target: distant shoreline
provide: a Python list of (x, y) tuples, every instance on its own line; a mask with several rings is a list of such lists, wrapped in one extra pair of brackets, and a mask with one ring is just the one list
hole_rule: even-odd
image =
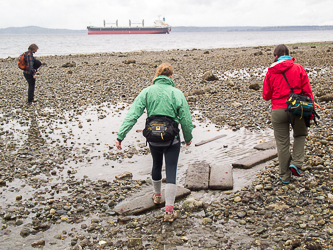
[[(36, 55), (36, 57), (40, 59), (51, 58), (63, 58), (68, 56), (77, 58), (81, 57), (98, 56), (103, 56), (107, 55), (121, 57), (126, 57), (139, 54), (148, 53), (161, 53), (166, 52), (162, 50), (158, 51), (152, 51), (146, 50), (148, 51), (138, 51), (116, 52), (103, 52), (81, 53), (60, 54), (56, 55)], [(246, 46), (227, 48), (222, 47), (220, 48), (215, 48), (207, 49), (203, 48), (197, 49), (180, 49), (177, 51), (203, 51), (201, 52), (212, 50), (218, 50), (220, 49), (225, 50), (229, 50), (231, 51), (237, 49), (261, 49), (271, 47), (274, 45), (254, 45), (252, 46)], [(287, 47), (299, 48), (297, 47), (309, 46), (315, 48), (318, 46), (333, 45), (333, 41), (319, 41), (317, 42), (304, 42), (286, 43)], [(0, 62), (4, 62), (8, 60), (15, 60), (18, 58), (13, 56), (6, 57), (0, 57)], [(165, 50), (168, 51), (173, 51), (171, 50)]]
[[(239, 32), (256, 31), (260, 32), (271, 31), (310, 31), (329, 30), (333, 30), (333, 25), (322, 26), (318, 26), (314, 25), (315, 26), (270, 26), (266, 27), (252, 26), (241, 26), (219, 27), (208, 27), (186, 26), (171, 26), (172, 30), (171, 32)], [(0, 35), (5, 35), (24, 34), (28, 35), (39, 34), (72, 34), (79, 33), (77, 34), (87, 33), (86, 29), (81, 30), (61, 29), (52, 29), (35, 26), (29, 26), (25, 27), (18, 27), (0, 28)]]

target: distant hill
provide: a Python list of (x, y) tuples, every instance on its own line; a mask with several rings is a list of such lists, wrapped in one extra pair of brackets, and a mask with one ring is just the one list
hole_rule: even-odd
[[(185, 26), (171, 26), (173, 32), (231, 32), (254, 31), (303, 31), (326, 30), (333, 30), (333, 25), (331, 26), (274, 26), (268, 27), (246, 26), (241, 26), (219, 27), (207, 27)], [(87, 29), (81, 30), (59, 29), (52, 29), (35, 26), (28, 26), (26, 27), (16, 27), (4, 28), (0, 29), (0, 35), (3, 34), (66, 34), (87, 33)]]
[(80, 30), (60, 29), (54, 29), (44, 28), (36, 26), (28, 26), (24, 27), (14, 27), (4, 28), (0, 29), (0, 35), (3, 34), (68, 34), (81, 33), (85, 33), (88, 31), (84, 30)]
[(216, 27), (202, 27), (188, 26), (184, 26), (172, 27), (172, 32), (231, 32), (252, 31), (304, 31), (325, 30), (333, 30), (333, 25), (331, 26), (276, 26), (266, 27), (248, 26), (244, 26)]

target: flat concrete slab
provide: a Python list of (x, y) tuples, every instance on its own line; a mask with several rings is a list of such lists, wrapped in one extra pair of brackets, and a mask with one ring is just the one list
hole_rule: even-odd
[[(152, 197), (153, 193), (154, 192), (150, 192), (143, 196), (135, 198), (135, 199), (128, 201), (124, 201), (119, 204), (114, 208), (114, 212), (120, 215), (128, 215), (133, 214), (133, 215), (142, 213), (146, 211), (154, 209), (165, 205), (165, 191), (163, 188), (162, 193), (162, 204), (158, 205), (154, 204)], [(177, 186), (176, 200), (184, 197), (190, 194), (191, 192), (190, 190), (183, 187)]]
[(261, 151), (257, 153), (241, 159), (235, 163), (232, 164), (233, 167), (238, 168), (243, 168), (245, 169), (250, 168), (261, 163), (265, 162), (274, 158), (277, 157), (277, 150), (275, 149), (271, 149), (269, 150)]
[(226, 165), (215, 165), (215, 164), (210, 166), (210, 174), (209, 189), (222, 190), (226, 190), (233, 189), (233, 174), (232, 167), (230, 164)]
[(276, 141), (274, 140), (270, 141), (267, 142), (261, 143), (255, 146), (254, 149), (260, 150), (264, 150), (276, 148)]
[(210, 170), (210, 165), (204, 162), (195, 162), (197, 163), (190, 164), (187, 170), (186, 174), (185, 183), (184, 187), (187, 188), (191, 190), (203, 190), (208, 189)]

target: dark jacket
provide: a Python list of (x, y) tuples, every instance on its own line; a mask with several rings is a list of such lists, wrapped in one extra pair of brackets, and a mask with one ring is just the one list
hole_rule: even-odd
[(25, 54), (25, 60), (27, 64), (27, 69), (25, 70), (24, 71), (25, 74), (31, 74), (32, 76), (36, 74), (36, 69), (35, 71), (34, 64), (35, 60), (31, 51), (27, 51)]

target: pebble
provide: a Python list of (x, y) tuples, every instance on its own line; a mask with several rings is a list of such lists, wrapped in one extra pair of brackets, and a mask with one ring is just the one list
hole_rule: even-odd
[(234, 202), (240, 202), (241, 201), (241, 197), (236, 197), (234, 200)]
[(33, 247), (41, 246), (45, 246), (45, 240), (39, 240), (36, 242), (34, 242), (30, 245)]
[(28, 228), (24, 228), (20, 231), (20, 235), (23, 237), (27, 237), (30, 233), (30, 229)]
[[(79, 249), (90, 248), (127, 248), (131, 239), (138, 239), (137, 247), (156, 249), (161, 247), (170, 248), (175, 245), (192, 249), (206, 248), (227, 249), (239, 249), (242, 242), (237, 242), (227, 235), (220, 237), (223, 230), (240, 235), (248, 249), (268, 246), (272, 249), (277, 249), (284, 244), (295, 248), (305, 245), (309, 237), (319, 237), (323, 250), (332, 248), (330, 226), (333, 218), (332, 207), (332, 151), (333, 133), (331, 123), (333, 105), (327, 94), (331, 94), (332, 78), (331, 43), (314, 47), (304, 44), (293, 50), (297, 62), (306, 66), (316, 100), (323, 110), (317, 109), (321, 116), (319, 127), (311, 126), (306, 142), (306, 155), (301, 177), (288, 185), (281, 186), (278, 173), (278, 163), (274, 160), (268, 163), (264, 171), (257, 175), (255, 182), (238, 192), (229, 191), (221, 192), (222, 198), (216, 203), (192, 199), (177, 201), (180, 216), (170, 225), (163, 222), (163, 208), (148, 212), (143, 215), (120, 218), (111, 209), (122, 200), (126, 199), (150, 184), (151, 180), (133, 180), (131, 174), (120, 175), (114, 182), (103, 176), (98, 180), (89, 180), (89, 176), (76, 177), (76, 168), (64, 169), (64, 163), (69, 160), (90, 163), (92, 155), (88, 151), (93, 151), (99, 142), (89, 145), (80, 140), (72, 141), (73, 129), (80, 128), (80, 134), (90, 125), (76, 119), (91, 105), (100, 110), (104, 108), (103, 103), (131, 103), (142, 88), (149, 86), (158, 64), (168, 59), (175, 68), (175, 80), (177, 87), (183, 91), (192, 111), (199, 108), (202, 118), (213, 120), (217, 127), (225, 127), (235, 130), (245, 128), (252, 132), (272, 128), (270, 121), (270, 104), (262, 99), (262, 82), (266, 69), (272, 62), (272, 52), (275, 46), (229, 49), (209, 49), (209, 54), (201, 50), (150, 51), (128, 53), (134, 62), (126, 64), (121, 53), (100, 53), (88, 55), (50, 56), (40, 58), (46, 65), (40, 69), (35, 92), (40, 96), (38, 106), (27, 107), (23, 101), (27, 90), (22, 74), (18, 74), (15, 59), (1, 59), (2, 73), (0, 94), (7, 101), (0, 103), (0, 148), (2, 169), (0, 183), (2, 194), (12, 193), (11, 184), (13, 180), (18, 180), (22, 186), (17, 186), (18, 196), (9, 196), (12, 201), (1, 209), (3, 218), (7, 222), (1, 227), (5, 230), (24, 224), (19, 234), (23, 237), (42, 231), (44, 236), (53, 238), (56, 233), (47, 236), (53, 224), (73, 227), (73, 231), (67, 230), (66, 237), (70, 237), (67, 248)], [(111, 162), (108, 166), (113, 168), (112, 161), (123, 161), (138, 155), (148, 154), (149, 150), (144, 146), (132, 151), (119, 153), (110, 145), (112, 154), (106, 154), (104, 158)], [(11, 121), (28, 129), (22, 138), (14, 126), (9, 126)], [(107, 117), (102, 111), (95, 117), (86, 117), (90, 124)], [(57, 125), (68, 125), (68, 130), (58, 134)], [(3, 233), (11, 235), (12, 242), (17, 236), (10, 230)], [(45, 240), (32, 243), (38, 246), (45, 246)], [(38, 123), (29, 118), (38, 115)], [(83, 150), (75, 150), (80, 142)], [(231, 149), (226, 145), (220, 144), (222, 148)], [(215, 196), (207, 190), (207, 196)]]
[(204, 218), (202, 221), (202, 222), (204, 225), (211, 224), (212, 223), (212, 219), (208, 218)]

